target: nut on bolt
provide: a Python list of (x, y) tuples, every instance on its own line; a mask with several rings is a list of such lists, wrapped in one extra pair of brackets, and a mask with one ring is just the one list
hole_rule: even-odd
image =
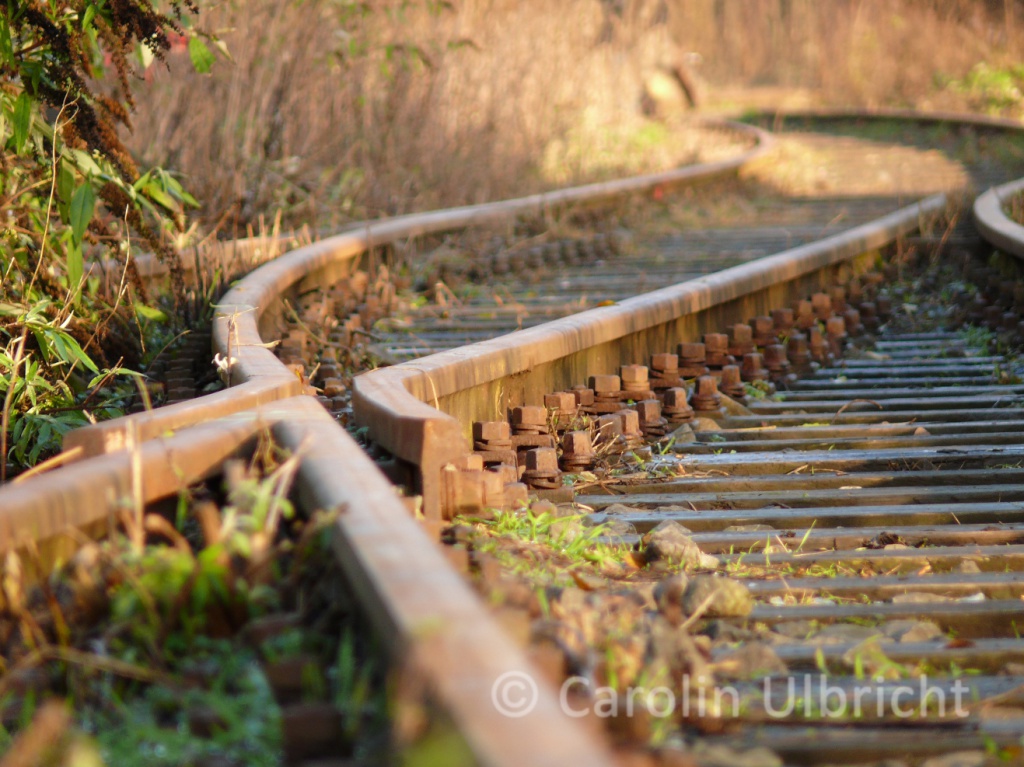
[(825, 321), (832, 315), (832, 298), (828, 294), (819, 292), (811, 296), (811, 301), (813, 313), (818, 320)]
[(526, 451), (525, 470), (521, 479), (528, 485), (536, 489), (556, 489), (561, 487), (561, 474), (558, 464), (557, 451), (553, 448), (537, 448)]
[(735, 360), (730, 359), (728, 352), (729, 348), (729, 338), (726, 334), (712, 333), (708, 333), (703, 336), (703, 341), (705, 348), (705, 362), (706, 366), (712, 369), (719, 369), (727, 364), (731, 364)]
[(792, 329), (794, 322), (794, 313), (792, 309), (788, 308), (779, 308), (772, 310), (771, 315), (775, 331), (779, 334), (787, 334)]
[(716, 411), (721, 407), (722, 402), (715, 379), (711, 376), (702, 376), (697, 378), (695, 387), (690, 399), (690, 405), (697, 413)]
[(729, 342), (728, 353), (737, 359), (748, 353), (754, 351), (755, 345), (753, 338), (753, 332), (751, 326), (744, 323), (737, 323), (728, 327), (728, 334)]
[(662, 416), (660, 400), (650, 399), (637, 402), (632, 408), (638, 413), (640, 430), (645, 438), (651, 440), (665, 436), (668, 423), (667, 419)]
[(767, 368), (763, 365), (763, 356), (759, 353), (755, 352), (744, 355), (740, 371), (742, 376), (743, 381), (753, 383), (759, 381), (767, 381), (769, 376)]
[(745, 404), (746, 400), (746, 390), (741, 379), (741, 372), (739, 367), (735, 365), (728, 365), (723, 367), (721, 379), (717, 386), (719, 391), (740, 404)]
[(778, 342), (778, 336), (773, 318), (769, 316), (759, 316), (752, 319), (749, 323), (753, 330), (753, 341), (757, 347), (764, 347)]
[(533, 433), (538, 434), (548, 434), (550, 430), (548, 424), (548, 413), (546, 408), (542, 406), (521, 406), (513, 408), (512, 414), (512, 430), (517, 434)]
[(682, 387), (676, 387), (664, 391), (662, 413), (669, 423), (673, 425), (680, 425), (684, 423), (689, 423), (694, 419), (695, 415), (687, 400), (687, 390)]
[(573, 473), (592, 468), (595, 458), (595, 453), (589, 433), (584, 431), (571, 431), (564, 435), (561, 442), (562, 453), (559, 463), (562, 470), (569, 473)]

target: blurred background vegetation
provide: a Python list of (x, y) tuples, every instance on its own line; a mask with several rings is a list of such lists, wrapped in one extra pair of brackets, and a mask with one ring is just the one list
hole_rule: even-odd
[[(66, 5), (15, 1), (0, 8), (0, 112), (3, 236), (0, 247), (0, 447), (2, 476), (56, 453), (63, 432), (92, 420), (120, 414), (133, 379), (173, 339), (201, 320), (176, 279), (169, 297), (148, 296), (134, 271), (133, 255), (154, 251), (175, 270), (174, 251), (204, 241), (307, 226), (322, 232), (367, 218), (501, 198), (693, 161), (701, 152), (683, 137), (690, 115), (811, 106), (892, 107), (964, 110), (1021, 117), (1024, 69), (1019, 62), (1024, 0), (340, 0), (204, 0), (200, 3), (84, 0)], [(115, 264), (115, 288), (105, 287), (88, 265), (103, 260)]]
[(281, 3), (249, 0), (214, 4), (202, 10), (200, 25), (222, 38), (233, 58), (204, 74), (190, 72), (182, 56), (167, 69), (156, 65), (140, 92), (137, 125), (129, 144), (142, 161), (177, 169), (201, 204), (198, 217), (204, 230), (233, 236), (280, 211), (286, 225), (332, 226), (349, 220), (502, 197), (672, 162), (671, 133), (660, 128), (684, 117), (687, 106), (675, 75), (682, 72), (693, 82), (702, 111), (738, 110), (746, 106), (882, 106), (967, 110), (1021, 115), (1020, 37), (1024, 4), (1013, 0), (465, 0), (296, 1)]

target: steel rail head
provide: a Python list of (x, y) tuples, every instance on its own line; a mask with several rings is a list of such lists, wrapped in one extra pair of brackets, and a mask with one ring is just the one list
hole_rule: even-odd
[(207, 421), (181, 434), (155, 437), (145, 442), (138, 440), (119, 451), (70, 464), (60, 470), (22, 482), (16, 480), (0, 489), (0, 554), (16, 551), (30, 542), (52, 554), (46, 560), (53, 561), (77, 548), (76, 541), (65, 536), (73, 528), (85, 528), (110, 522), (115, 528), (118, 523), (117, 510), (139, 507), (184, 491), (192, 484), (218, 472), (225, 460), (243, 452), (260, 431), (270, 426), (275, 416), (267, 408), (250, 410)]
[(976, 199), (973, 206), (973, 216), (976, 227), (986, 240), (1000, 250), (1019, 259), (1024, 259), (1024, 226), (1011, 219), (1004, 210), (1004, 201), (1024, 190), (1024, 179), (1019, 179), (990, 189)]

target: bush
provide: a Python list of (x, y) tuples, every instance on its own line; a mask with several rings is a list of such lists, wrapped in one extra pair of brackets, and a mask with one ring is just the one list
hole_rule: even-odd
[(147, 57), (163, 58), (173, 36), (190, 37), (196, 60), (208, 67), (209, 50), (201, 37), (186, 29), (192, 0), (172, 0), (166, 15), (144, 0), (81, 0), (73, 4), (16, 2), (0, 5), (0, 213), (4, 214), (0, 260), (0, 395), (3, 399), (0, 480), (7, 478), (6, 458), (27, 466), (57, 450), (61, 433), (105, 413), (108, 402), (88, 391), (121, 371), (99, 369), (139, 363), (142, 326), (133, 315), (137, 296), (128, 285), (116, 296), (100, 296), (98, 279), (90, 276), (89, 264), (103, 257), (121, 265), (128, 282), (140, 287), (129, 257), (133, 238), (166, 260), (181, 289), (180, 266), (170, 245), (173, 232), (184, 224), (184, 206), (195, 203), (171, 175), (157, 168), (141, 173), (118, 135), (119, 128), (129, 126), (133, 104), (129, 84)]

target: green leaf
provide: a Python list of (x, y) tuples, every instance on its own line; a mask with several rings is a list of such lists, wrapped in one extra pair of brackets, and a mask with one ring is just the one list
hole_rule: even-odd
[(176, 212), (179, 207), (173, 197), (166, 192), (155, 183), (150, 183), (140, 190), (154, 202), (164, 208), (172, 212)]
[(82, 249), (79, 243), (74, 243), (67, 249), (66, 266), (66, 271), (68, 279), (69, 288), (76, 290), (81, 283), (84, 269)]
[(167, 315), (159, 309), (136, 303), (134, 306), (137, 314), (141, 317), (148, 320), (159, 322), (166, 322), (168, 319)]
[(22, 153), (28, 138), (30, 129), (33, 105), (31, 97), (26, 93), (22, 93), (18, 98), (15, 104), (13, 119), (14, 140), (16, 153)]
[(60, 198), (65, 204), (69, 204), (74, 193), (74, 175), (69, 166), (68, 162), (63, 158), (58, 162), (57, 179), (57, 191)]
[(74, 186), (75, 182), (74, 175), (65, 159), (61, 158), (58, 162), (56, 183), (58, 212), (63, 222), (70, 225), (70, 205), (74, 192)]
[(86, 229), (93, 216), (96, 199), (95, 193), (90, 184), (84, 184), (76, 189), (71, 200), (70, 211), (70, 223), (75, 244), (80, 244)]
[(69, 154), (72, 161), (82, 174), (87, 177), (103, 175), (103, 171), (88, 151), (77, 149), (72, 149)]
[(215, 58), (203, 40), (197, 37), (193, 37), (189, 40), (188, 47), (189, 55), (193, 66), (196, 72), (204, 74), (209, 72), (215, 60)]

